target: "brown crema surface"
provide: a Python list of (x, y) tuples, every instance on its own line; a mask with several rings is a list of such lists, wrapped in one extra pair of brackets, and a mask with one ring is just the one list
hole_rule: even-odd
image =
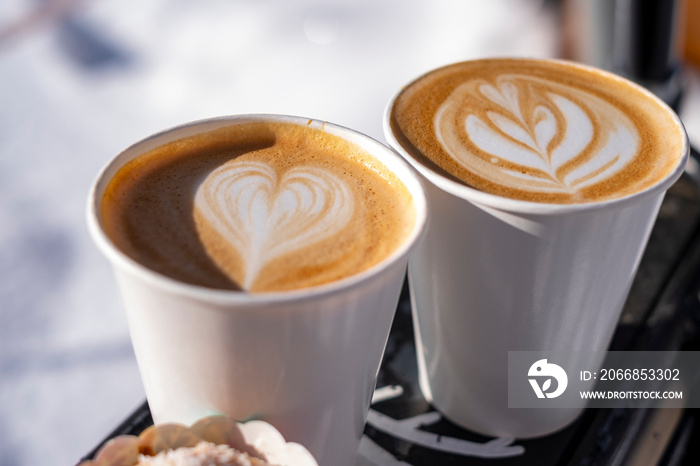
[[(525, 59), (487, 59), (454, 64), (430, 72), (409, 84), (395, 99), (390, 115), (390, 126), (397, 141), (408, 154), (422, 164), (448, 178), (479, 190), (509, 198), (535, 202), (568, 204), (593, 202), (623, 197), (653, 186), (669, 174), (683, 155), (685, 134), (666, 107), (623, 79), (565, 62)], [(625, 143), (635, 137), (636, 143)]]
[[(233, 225), (234, 232), (250, 243), (260, 239), (236, 223), (247, 214), (241, 206), (260, 206), (250, 202), (250, 196), (240, 195), (229, 210), (230, 218), (217, 227), (195, 203), (195, 192), (216, 169), (241, 162), (270, 168), (275, 174), (267, 188), (259, 187), (254, 180), (244, 193), (267, 193), (269, 202), (262, 211), (273, 212), (280, 197), (295, 194), (288, 187), (295, 179), (283, 184), (286, 174), (303, 167), (312, 167), (315, 173), (327, 173), (350, 190), (353, 206), (351, 219), (332, 229), (332, 235), (321, 232), (311, 240), (302, 232), (287, 228), (304, 241), (286, 238), (290, 250), (264, 260), (248, 291), (258, 292), (291, 290), (316, 286), (351, 276), (369, 268), (386, 258), (404, 242), (416, 221), (412, 197), (405, 185), (374, 156), (344, 139), (310, 127), (286, 123), (255, 122), (234, 125), (171, 142), (139, 156), (121, 168), (106, 187), (101, 206), (101, 219), (105, 232), (118, 248), (141, 264), (159, 273), (187, 283), (213, 288), (242, 290), (244, 281), (244, 257), (250, 256), (250, 252), (240, 251), (240, 244), (229, 241), (227, 226)], [(278, 216), (289, 223), (288, 214), (283, 212)], [(276, 246), (267, 244), (262, 252), (273, 250)], [(303, 216), (304, 210), (300, 208), (294, 214)], [(225, 188), (219, 199), (227, 199)], [(255, 219), (261, 215), (256, 207)], [(284, 232), (274, 231), (276, 238)]]

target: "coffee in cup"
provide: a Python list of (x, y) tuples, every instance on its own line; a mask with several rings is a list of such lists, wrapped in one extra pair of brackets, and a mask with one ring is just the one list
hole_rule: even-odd
[(337, 136), (306, 125), (274, 122), (251, 122), (226, 127), (176, 140), (148, 151), (121, 167), (107, 187), (101, 203), (102, 222), (109, 237), (127, 255), (153, 270), (181, 281), (206, 287), (252, 291), (278, 291), (311, 287), (335, 281), (368, 269), (390, 255), (405, 239), (415, 220), (410, 194), (396, 176), (366, 150)]
[(222, 413), (239, 420), (261, 419), (275, 426), (288, 441), (302, 443), (321, 465), (354, 466), (376, 378), (406, 272), (408, 254), (423, 233), (427, 214), (423, 186), (408, 164), (390, 149), (361, 133), (326, 122), (282, 115), (238, 115), (193, 122), (154, 135), (131, 146), (110, 161), (93, 186), (88, 205), (88, 222), (93, 238), (112, 263), (124, 303), (130, 334), (154, 422), (192, 424), (202, 417)]
[(625, 80), (599, 71), (564, 62), (517, 59), (485, 59), (451, 65), (428, 73), (410, 84), (396, 97), (390, 116), (391, 129), (399, 144), (416, 159), (446, 176), (482, 191), (509, 198), (546, 203), (581, 203), (602, 201), (621, 197), (647, 189), (666, 177), (676, 165), (683, 146), (684, 132), (667, 109), (656, 104), (647, 92)]
[(573, 422), (584, 407), (584, 401), (559, 409), (528, 409), (509, 406), (508, 352), (547, 351), (562, 359), (549, 361), (565, 367), (576, 366), (571, 352), (606, 351), (666, 190), (682, 174), (689, 152), (682, 123), (671, 109), (645, 89), (607, 72), (565, 61), (503, 58), (459, 63), (429, 72), (401, 89), (387, 107), (383, 129), (390, 144), (423, 176), (431, 215), (423, 240), (413, 249), (409, 262), (409, 280), (414, 315), (420, 386), (425, 398), (454, 423), (486, 435), (524, 438), (549, 434)]

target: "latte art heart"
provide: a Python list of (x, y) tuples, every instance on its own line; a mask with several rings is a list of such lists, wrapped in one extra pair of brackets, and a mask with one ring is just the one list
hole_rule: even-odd
[[(582, 189), (612, 177), (631, 162), (637, 154), (640, 137), (632, 121), (618, 108), (590, 93), (536, 77), (521, 75), (503, 75), (494, 83), (471, 81), (458, 86), (439, 108), (434, 121), (436, 136), (447, 153), (457, 162), (483, 178), (521, 190), (530, 191), (574, 194)], [(477, 102), (464, 111), (464, 101)], [(533, 105), (522, 105), (524, 101), (537, 103)]]
[(243, 262), (244, 276), (241, 285), (244, 289), (250, 289), (263, 267), (272, 260), (289, 253), (295, 252), (329, 238), (343, 229), (351, 220), (355, 208), (353, 195), (347, 183), (331, 172), (312, 166), (298, 166), (285, 172), (280, 176), (269, 164), (253, 161), (234, 160), (221, 166), (205, 177), (196, 189), (195, 206), (210, 224), (240, 255)]
[(179, 282), (207, 288), (254, 294), (288, 292), (333, 284), (369, 270), (391, 256), (404, 243), (416, 226), (416, 213), (413, 196), (397, 175), (371, 150), (333, 132), (334, 126), (312, 120), (281, 117), (247, 116), (218, 119), (186, 127), (202, 129), (141, 153), (120, 168), (106, 187), (100, 210), (105, 231), (116, 246), (132, 259), (154, 272)]

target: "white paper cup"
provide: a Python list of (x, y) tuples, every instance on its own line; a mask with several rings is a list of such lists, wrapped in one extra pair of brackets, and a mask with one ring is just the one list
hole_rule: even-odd
[[(403, 148), (390, 129), (390, 113), (397, 94), (387, 106), (384, 118), (384, 132), (388, 142), (424, 177), (430, 215), (426, 233), (412, 253), (409, 262), (409, 279), (416, 336), (420, 386), (425, 397), (449, 419), (461, 426), (486, 435), (522, 438), (541, 436), (560, 429), (574, 420), (584, 406), (568, 409), (508, 409), (508, 351), (605, 351), (611, 339), (665, 192), (683, 172), (688, 156), (687, 140), (672, 172), (657, 184), (627, 197), (603, 202), (561, 205), (529, 202), (501, 197), (473, 189), (443, 176), (420, 163)], [(666, 108), (683, 132), (681, 123), (675, 114), (651, 94), (643, 91)]]
[[(113, 265), (124, 303), (132, 341), (152, 414), (156, 423), (175, 422), (190, 424), (208, 414), (223, 413), (240, 420), (255, 418), (264, 420), (275, 426), (287, 440), (300, 443), (310, 450), (320, 464), (337, 466), (354, 464), (382, 356), (405, 274), (408, 253), (423, 232), (426, 216), (426, 203), (421, 183), (410, 167), (389, 148), (360, 133), (328, 123), (290, 116), (260, 115), (240, 115), (195, 122), (156, 134), (128, 148), (109, 163), (99, 176), (91, 192), (88, 205), (88, 224), (94, 240)], [(106, 235), (102, 228), (99, 207), (105, 188), (113, 176), (124, 164), (148, 150), (180, 138), (230, 125), (260, 120), (293, 123), (323, 130), (355, 143), (376, 157), (404, 183), (413, 197), (416, 215), (415, 224), (405, 241), (389, 257), (364, 272), (326, 285), (295, 291), (254, 294), (205, 288), (180, 282), (151, 271), (122, 253)]]

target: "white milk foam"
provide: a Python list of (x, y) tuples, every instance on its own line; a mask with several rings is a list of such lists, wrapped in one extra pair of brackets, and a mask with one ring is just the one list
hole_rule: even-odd
[(247, 290), (252, 286), (262, 268), (273, 259), (301, 249), (333, 236), (344, 228), (351, 220), (355, 209), (353, 194), (347, 184), (333, 173), (318, 167), (300, 166), (287, 170), (281, 177), (272, 166), (262, 162), (235, 159), (219, 167), (206, 176), (196, 188), (195, 197), (195, 208), (199, 210), (211, 225), (240, 255), (243, 261), (244, 277), (242, 287)]
[[(575, 194), (584, 188), (601, 182), (613, 176), (630, 163), (638, 153), (640, 136), (633, 122), (619, 109), (589, 92), (537, 77), (513, 74), (499, 76), (495, 86), (482, 80), (468, 81), (455, 88), (439, 108), (434, 118), (435, 136), (449, 155), (459, 164), (487, 180), (516, 189), (534, 192)], [(495, 103), (498, 111), (464, 112), (463, 102), (468, 99), (483, 102), (492, 108)], [(593, 147), (594, 151), (582, 161), (577, 162), (573, 170), (558, 172), (565, 165)], [(479, 155), (461, 139), (465, 133), (472, 145), (487, 155)], [(536, 105), (524, 108), (521, 104), (524, 100), (540, 102)], [(593, 141), (604, 141), (592, 147)]]

